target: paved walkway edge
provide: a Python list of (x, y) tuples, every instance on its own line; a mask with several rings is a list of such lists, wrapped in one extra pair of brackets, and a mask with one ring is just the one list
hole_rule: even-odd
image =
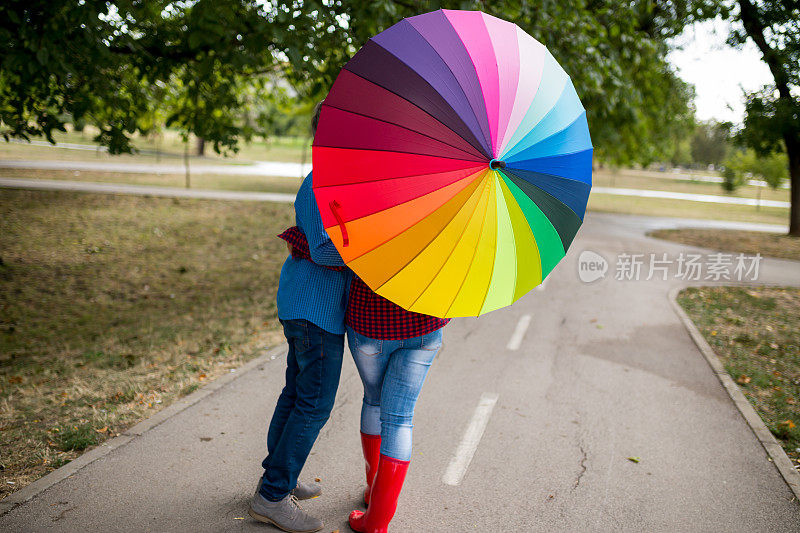
[(681, 320), (692, 338), (721, 383), (767, 453), (771, 462), (775, 465), (787, 484), (794, 494), (796, 500), (800, 500), (800, 473), (794, 467), (790, 459), (733, 379), (728, 373), (712, 348), (707, 342), (688, 315), (676, 300), (680, 291), (687, 287), (676, 287), (669, 292), (669, 300), (674, 310)]
[(191, 189), (172, 187), (151, 186), (118, 184), (94, 182), (80, 182), (64, 180), (29, 179), (9, 178), (0, 178), (0, 187), (20, 189), (66, 191), (147, 196), (223, 200), (254, 201), (265, 201), (291, 203), (295, 200), (295, 194), (262, 192), (234, 191), (206, 189)]
[(46, 475), (0, 501), (0, 516), (25, 503), (54, 485), (71, 476), (90, 464), (119, 448), (214, 393), (243, 375), (280, 354), (287, 349), (283, 344), (268, 350), (263, 354), (248, 362), (241, 367), (220, 377), (130, 428), (118, 436), (109, 440), (85, 453), (74, 460)]

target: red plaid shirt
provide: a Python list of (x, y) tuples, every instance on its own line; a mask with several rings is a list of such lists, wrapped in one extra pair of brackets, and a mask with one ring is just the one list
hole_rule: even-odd
[[(307, 240), (303, 232), (299, 228), (297, 225), (289, 228), (277, 236), (291, 245), (291, 254), (294, 259), (304, 259), (313, 262), (311, 257)], [(343, 271), (347, 267), (341, 266), (334, 266), (318, 265), (331, 270), (338, 271)]]
[[(349, 299), (345, 319), (345, 323), (358, 333), (369, 338), (387, 340), (399, 340), (421, 336), (444, 327), (450, 320), (408, 311), (372, 291), (359, 277), (354, 276), (349, 291)], [(295, 226), (287, 230), (278, 236), (292, 245), (292, 257), (311, 261), (307, 240), (301, 230)], [(343, 267), (325, 267), (340, 271)]]
[(354, 276), (350, 287), (348, 304), (344, 322), (358, 333), (372, 339), (395, 340), (406, 339), (421, 336), (444, 327), (450, 320), (408, 311), (372, 291), (359, 277)]

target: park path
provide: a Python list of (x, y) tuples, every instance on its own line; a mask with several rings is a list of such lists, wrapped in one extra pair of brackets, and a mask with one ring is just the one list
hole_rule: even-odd
[[(76, 171), (162, 174), (185, 174), (185, 168), (183, 164), (148, 163), (133, 163), (102, 161), (71, 161), (49, 160), (8, 160), (0, 160), (0, 169), (68, 170)], [(250, 164), (190, 164), (190, 174), (279, 176), (277, 177), (302, 177), (311, 172), (311, 163), (304, 164), (289, 162), (259, 161)]]
[[(669, 290), (685, 284), (670, 272), (667, 280), (616, 281), (614, 271), (615, 258), (624, 253), (676, 255), (697, 249), (644, 237), (643, 230), (658, 223), (642, 217), (590, 213), (568, 255), (543, 285), (510, 307), (476, 318), (454, 320), (445, 330), (445, 344), (428, 378), (416, 411), (414, 456), (392, 531), (578, 532), (591, 531), (800, 531), (800, 505), (701, 354), (668, 301)], [(283, 381), (284, 352), (278, 350), (184, 410), (145, 431), (133, 431), (110, 452), (0, 517), (0, 531), (275, 531), (248, 518), (246, 508), (259, 474), (259, 463), (265, 451), (266, 424)], [(347, 531), (346, 516), (359, 502), (363, 473), (358, 433), (361, 386), (352, 361), (346, 357), (336, 406), (308, 461), (303, 477), (320, 477), (326, 493), (304, 506), (327, 523), (324, 532)], [(758, 282), (800, 285), (798, 262), (767, 259), (761, 265)], [(586, 284), (577, 277), (579, 255), (589, 249), (610, 262), (606, 277)], [(458, 446), (469, 426), (473, 430), (472, 446)]]
[[(181, 165), (159, 164), (121, 163), (102, 161), (8, 160), (0, 160), (0, 169), (72, 170), (77, 171), (162, 174), (185, 174), (185, 168)], [(767, 200), (729, 196), (688, 193), (655, 190), (594, 186), (592, 193), (627, 196), (680, 200), (696, 202), (767, 207), (790, 208), (790, 203), (785, 201)], [(191, 166), (191, 174), (276, 176), (281, 177), (302, 177), (311, 171), (311, 165), (287, 162), (257, 161), (252, 164), (241, 165), (237, 164), (219, 165), (209, 164)], [(4, 185), (0, 182), (0, 187), (7, 186), (19, 187), (18, 183), (14, 185)], [(3, 181), (9, 183), (7, 177)], [(664, 178), (671, 177), (665, 174)]]

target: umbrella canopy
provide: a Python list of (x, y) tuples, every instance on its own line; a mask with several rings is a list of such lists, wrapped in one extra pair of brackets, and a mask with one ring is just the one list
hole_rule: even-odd
[(545, 47), (514, 24), (476, 11), (439, 10), (403, 20), (369, 40), (342, 70), (323, 104), (313, 147), (313, 186), (324, 226), (345, 261), (374, 291), (408, 310), (440, 317), (476, 316), (510, 304), (537, 286), (565, 254), (582, 222), (591, 185), (592, 149), (585, 112), (568, 76)]

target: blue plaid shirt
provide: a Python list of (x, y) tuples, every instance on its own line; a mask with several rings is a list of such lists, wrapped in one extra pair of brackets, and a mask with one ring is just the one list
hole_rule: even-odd
[(338, 334), (345, 334), (344, 320), (346, 307), (346, 288), (350, 275), (350, 270), (334, 271), (318, 265), (343, 266), (344, 262), (324, 229), (316, 201), (312, 189), (312, 173), (304, 179), (295, 200), (296, 224), (305, 234), (313, 262), (303, 259), (288, 258), (282, 267), (277, 295), (278, 315), (281, 320), (304, 319), (331, 333)]

